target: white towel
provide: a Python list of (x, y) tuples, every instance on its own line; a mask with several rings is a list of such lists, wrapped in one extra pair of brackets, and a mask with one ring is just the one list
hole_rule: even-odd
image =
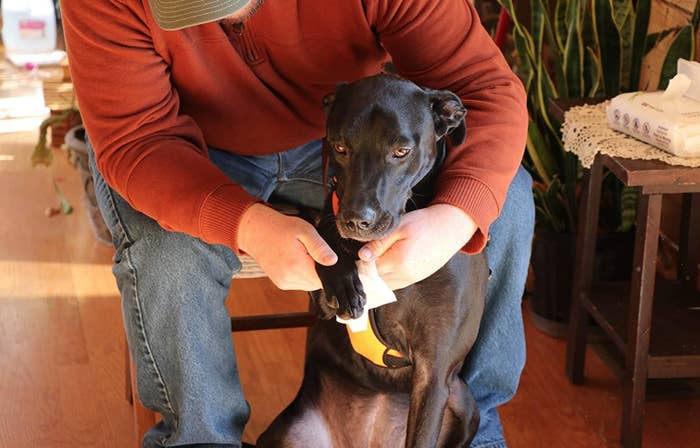
[(358, 272), (367, 300), (362, 315), (356, 319), (351, 319), (347, 320), (336, 317), (337, 322), (348, 325), (352, 332), (358, 332), (365, 331), (369, 325), (368, 310), (373, 309), (397, 300), (394, 293), (379, 276), (376, 266), (375, 261), (368, 262), (360, 260), (357, 261)]

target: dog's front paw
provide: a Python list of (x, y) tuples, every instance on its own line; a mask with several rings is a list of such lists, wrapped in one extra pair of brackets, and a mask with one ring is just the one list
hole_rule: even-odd
[(335, 314), (343, 319), (355, 319), (361, 316), (366, 302), (366, 298), (361, 281), (356, 272), (344, 274), (328, 279), (323, 284), (324, 290), (324, 294), (330, 307), (335, 307)]
[(347, 263), (340, 262), (333, 266), (325, 266), (317, 265), (317, 272), (322, 283), (323, 289), (315, 298), (322, 318), (330, 318), (336, 315), (344, 319), (358, 318), (362, 313), (367, 300), (353, 260)]

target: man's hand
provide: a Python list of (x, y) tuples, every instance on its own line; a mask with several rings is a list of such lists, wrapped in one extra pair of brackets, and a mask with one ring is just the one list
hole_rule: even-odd
[(446, 204), (436, 204), (423, 209), (415, 210), (404, 215), (397, 229), (383, 239), (367, 243), (359, 252), (360, 258), (365, 261), (376, 260), (379, 274), (392, 290), (403, 288), (426, 278), (446, 264), (448, 260), (468, 242), (477, 230), (477, 226), (471, 217), (458, 207)]
[(284, 290), (296, 290), (313, 291), (321, 288), (321, 283), (315, 270), (315, 262), (328, 266), (335, 264), (338, 257), (320, 236), (312, 225), (300, 218), (286, 216), (262, 204), (254, 204), (246, 210), (241, 219), (238, 232), (238, 244), (240, 249), (254, 258), (275, 285)]

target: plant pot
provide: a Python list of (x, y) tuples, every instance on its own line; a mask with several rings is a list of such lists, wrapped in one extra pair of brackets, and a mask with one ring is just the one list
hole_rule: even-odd
[[(556, 233), (536, 228), (531, 261), (535, 277), (534, 288), (526, 306), (534, 325), (540, 330), (554, 337), (565, 338), (567, 334), (574, 272), (575, 235)], [(620, 233), (620, 232), (599, 233), (596, 246), (596, 260), (594, 270), (594, 281), (617, 281), (630, 280), (634, 242), (634, 231)], [(592, 323), (589, 332), (594, 340), (603, 335), (599, 328)]]
[(541, 229), (535, 229), (531, 261), (535, 277), (534, 289), (528, 306), (537, 316), (551, 321), (563, 323), (568, 322), (573, 272), (573, 256), (575, 245), (575, 238), (569, 233), (556, 233)]
[[(74, 111), (69, 113), (67, 117), (62, 121), (51, 125), (50, 129), (51, 147), (60, 148), (65, 142), (67, 133), (73, 128), (81, 124), (82, 120), (79, 111)], [(50, 112), (51, 116), (56, 116), (64, 114), (65, 110), (51, 110)]]
[(72, 163), (79, 171), (83, 188), (83, 192), (82, 201), (85, 207), (94, 236), (97, 241), (108, 246), (112, 246), (112, 238), (98, 207), (94, 189), (93, 179), (90, 172), (88, 160), (88, 151), (85, 136), (85, 131), (82, 125), (78, 125), (71, 128), (65, 135), (65, 141)]

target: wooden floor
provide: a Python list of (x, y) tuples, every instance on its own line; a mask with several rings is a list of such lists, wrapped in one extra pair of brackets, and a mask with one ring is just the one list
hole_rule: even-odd
[[(94, 242), (82, 207), (77, 173), (58, 154), (55, 174), (76, 208), (74, 215), (47, 218), (43, 211), (55, 201), (48, 169), (31, 169), (28, 162), (34, 134), (0, 135), (0, 448), (133, 447), (131, 409), (124, 396), (124, 343), (118, 294), (110, 269), (111, 249)], [(527, 323), (528, 361), (516, 399), (501, 408), (505, 433), (511, 448), (557, 447), (618, 447), (621, 404), (620, 384), (596, 354), (589, 350), (585, 387), (572, 387), (563, 375), (565, 344), (540, 333)], [(300, 380), (305, 335), (303, 329), (239, 334), (234, 337), (244, 388), (254, 412), (245, 432), (246, 439), (252, 441), (280, 409), (293, 397)], [(700, 399), (647, 402), (644, 447), (700, 448)], [(284, 309), (301, 310), (306, 306), (305, 294), (280, 292), (266, 280), (239, 280), (229, 302), (234, 313), (246, 313)]]

